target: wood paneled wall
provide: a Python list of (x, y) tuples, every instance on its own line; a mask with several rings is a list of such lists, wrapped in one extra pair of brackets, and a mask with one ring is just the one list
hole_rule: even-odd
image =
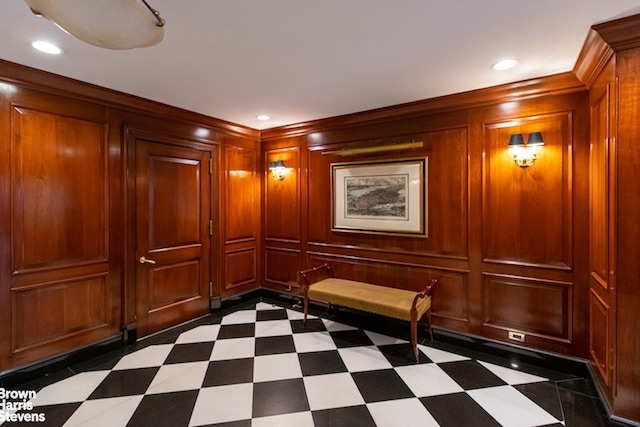
[(638, 332), (640, 325), (639, 259), (640, 223), (640, 180), (637, 175), (640, 168), (640, 151), (637, 146), (640, 133), (640, 35), (640, 14), (593, 26), (575, 68), (576, 73), (588, 86), (590, 93), (591, 125), (590, 186), (590, 228), (589, 351), (599, 385), (610, 412), (619, 417), (640, 422), (640, 371), (637, 366), (640, 355), (640, 340)]
[[(258, 131), (7, 62), (0, 61), (0, 374), (105, 340), (120, 339), (123, 330), (134, 330), (138, 321), (136, 283), (136, 145), (139, 140), (204, 151), (211, 158), (210, 176), (202, 172), (202, 179), (211, 180), (211, 195), (207, 195), (201, 222), (211, 233), (211, 281), (208, 297), (222, 297), (257, 287), (261, 253), (260, 231), (260, 155)], [(206, 300), (197, 310), (175, 315), (182, 319), (206, 313), (209, 305)], [(211, 228), (204, 223), (212, 217)], [(174, 298), (169, 288), (164, 294)]]
[[(263, 188), (265, 256), (264, 281), (269, 288), (297, 292), (298, 270), (328, 261), (338, 276), (418, 291), (434, 276), (441, 280), (434, 297), (434, 317), (438, 326), (510, 342), (508, 336), (511, 331), (526, 334), (523, 345), (583, 357), (587, 357), (586, 322), (588, 315), (587, 257), (589, 124), (587, 92), (574, 76), (560, 75), (531, 82), (530, 92), (521, 84), (510, 93), (503, 87), (365, 113), (263, 132), (263, 167), (280, 158), (291, 169), (283, 181), (274, 181), (265, 170)], [(334, 163), (375, 161), (426, 157), (428, 161), (427, 194), (427, 237), (344, 232), (332, 230), (332, 194), (331, 167)], [(519, 168), (506, 147), (511, 133), (542, 132), (545, 142), (533, 167)], [(345, 148), (380, 146), (415, 141), (423, 142), (422, 148), (347, 156), (332, 153)]]

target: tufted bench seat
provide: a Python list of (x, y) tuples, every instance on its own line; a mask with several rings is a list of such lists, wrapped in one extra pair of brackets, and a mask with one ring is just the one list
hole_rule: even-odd
[[(419, 360), (417, 345), (417, 323), (426, 313), (430, 335), (433, 340), (431, 321), (431, 293), (438, 279), (433, 279), (423, 292), (418, 292), (350, 280), (335, 278), (329, 265), (325, 265), (301, 271), (304, 287), (304, 320), (306, 324), (309, 300), (316, 300), (340, 306), (411, 322), (411, 341), (415, 359)], [(326, 278), (312, 283), (309, 280), (309, 274), (324, 270)]]

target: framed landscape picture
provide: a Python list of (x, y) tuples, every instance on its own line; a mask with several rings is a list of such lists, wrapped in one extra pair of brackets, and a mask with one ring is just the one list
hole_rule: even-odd
[(427, 187), (427, 158), (419, 158), (385, 162), (347, 163), (332, 164), (332, 201), (333, 217), (332, 230), (337, 231), (413, 235), (426, 237)]

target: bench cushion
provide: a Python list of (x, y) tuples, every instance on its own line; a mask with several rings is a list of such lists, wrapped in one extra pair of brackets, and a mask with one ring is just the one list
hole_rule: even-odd
[[(412, 304), (417, 292), (343, 279), (335, 278), (329, 278), (317, 282), (311, 285), (308, 290), (308, 298), (381, 315), (398, 319), (410, 321)], [(418, 320), (431, 307), (431, 298), (427, 296), (418, 300), (416, 306)]]

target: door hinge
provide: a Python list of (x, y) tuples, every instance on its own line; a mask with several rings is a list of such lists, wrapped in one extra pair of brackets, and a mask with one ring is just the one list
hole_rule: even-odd
[(213, 161), (211, 157), (209, 160), (209, 174), (211, 175), (213, 171)]
[(213, 220), (210, 220), (209, 223), (209, 235), (212, 236), (213, 234)]

